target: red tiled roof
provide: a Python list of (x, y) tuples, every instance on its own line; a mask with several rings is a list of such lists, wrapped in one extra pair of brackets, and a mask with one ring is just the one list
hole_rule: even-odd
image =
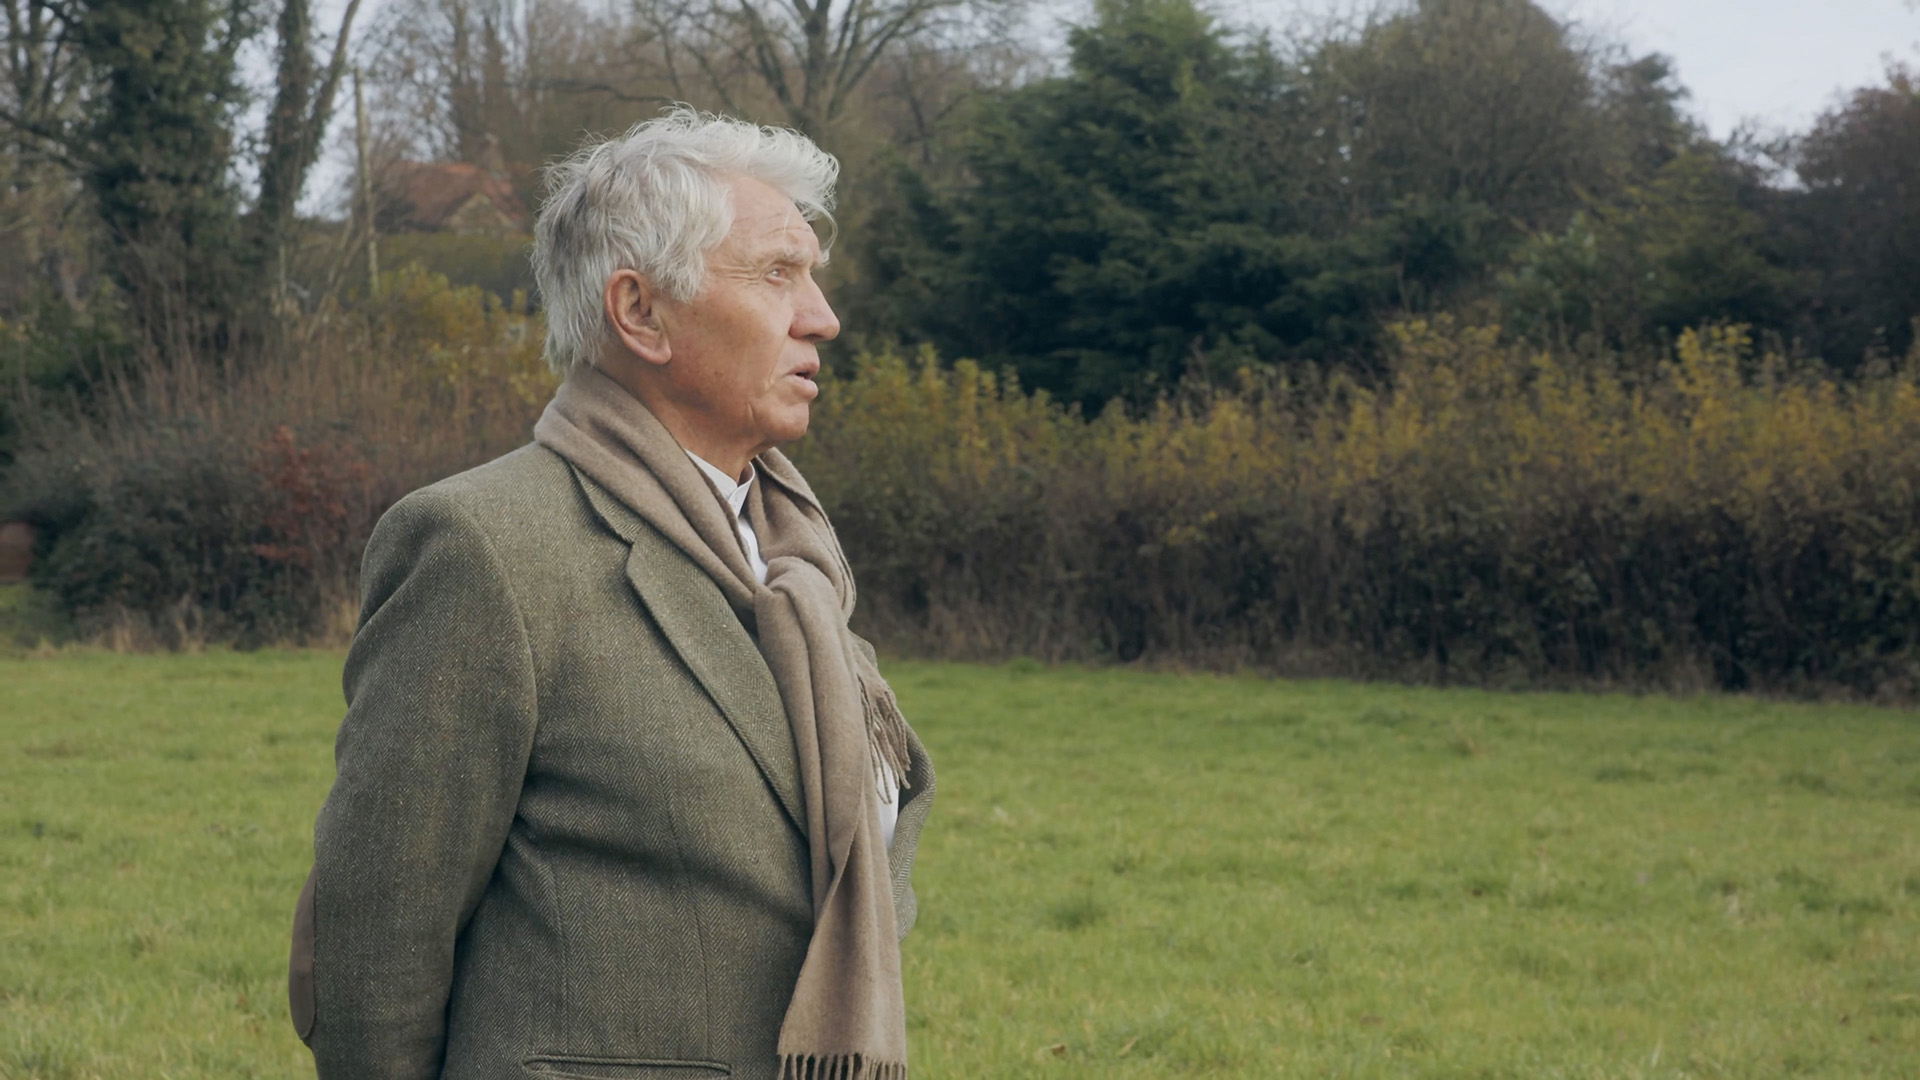
[(450, 227), (456, 215), (477, 197), (485, 200), (516, 229), (525, 229), (528, 219), (528, 212), (506, 179), (471, 164), (458, 162), (438, 163), (399, 162), (394, 166), (387, 185), (393, 196), (407, 207), (404, 218), (406, 225), (415, 229), (434, 230)]

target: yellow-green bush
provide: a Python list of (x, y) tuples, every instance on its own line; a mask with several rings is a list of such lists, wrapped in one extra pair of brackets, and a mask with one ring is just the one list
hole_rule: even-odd
[(388, 232), (380, 237), (379, 252), (382, 262), (390, 266), (416, 265), (459, 286), (475, 285), (505, 302), (516, 294), (529, 295), (535, 288), (530, 261), (531, 235), (507, 234), (436, 232)]
[(1502, 343), (1496, 330), (1440, 322), (1398, 325), (1392, 377), (1377, 387), (1340, 377), (1312, 387), (1253, 381), (1131, 417), (1115, 409), (1088, 422), (962, 362), (944, 370), (929, 358), (866, 357), (855, 378), (830, 386), (799, 459), (834, 515), (862, 581), (870, 629), (917, 650), (960, 655), (1137, 656), (1293, 670), (1507, 681), (1600, 681), (1911, 694), (1920, 674), (1920, 363), (1843, 383), (1756, 352), (1741, 331), (1720, 328), (1683, 336), (1669, 365), (1638, 381)]

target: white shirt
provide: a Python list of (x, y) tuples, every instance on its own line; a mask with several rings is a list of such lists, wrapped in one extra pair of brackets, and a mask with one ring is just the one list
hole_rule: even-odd
[(748, 520), (745, 509), (751, 486), (758, 473), (750, 462), (745, 482), (736, 481), (714, 466), (688, 450), (689, 457), (711, 482), (722, 499), (731, 509), (736, 532), (743, 546), (753, 573), (758, 583), (765, 584), (768, 574), (768, 568), (761, 554), (756, 534)]
[[(764, 586), (768, 576), (768, 567), (761, 553), (757, 537), (745, 512), (746, 502), (758, 470), (750, 463), (745, 481), (737, 481), (689, 450), (685, 452), (713, 485), (723, 502), (731, 509), (736, 533), (740, 540), (757, 581)], [(880, 821), (884, 847), (890, 849), (896, 827), (898, 812), (898, 782), (885, 762), (879, 763)]]

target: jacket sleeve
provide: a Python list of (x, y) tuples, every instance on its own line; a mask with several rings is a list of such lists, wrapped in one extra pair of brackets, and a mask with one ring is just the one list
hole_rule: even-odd
[(504, 566), (472, 514), (449, 496), (429, 489), (406, 498), (383, 518), (370, 540), (363, 569), (363, 616), (346, 664), (344, 682), (348, 708), (336, 741), (337, 778), (316, 822), (311, 908), (312, 994), (308, 1039), (321, 1080), (428, 1080), (441, 1074), (455, 945), (495, 869), (518, 804), (536, 727), (536, 693), (528, 638)]

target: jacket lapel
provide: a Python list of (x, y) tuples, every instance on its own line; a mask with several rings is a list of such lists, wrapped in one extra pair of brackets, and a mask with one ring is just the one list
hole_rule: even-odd
[(691, 560), (638, 516), (577, 469), (573, 472), (590, 505), (609, 528), (632, 546), (624, 570), (629, 581), (665, 637), (716, 705), (747, 751), (796, 829), (805, 836), (804, 813), (800, 799), (797, 760), (785, 709), (771, 673), (755, 644), (716, 587)]

